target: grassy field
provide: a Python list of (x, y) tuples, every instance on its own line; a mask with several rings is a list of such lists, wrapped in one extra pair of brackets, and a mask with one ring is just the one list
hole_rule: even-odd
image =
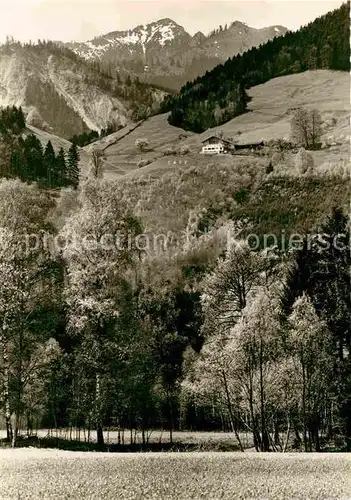
[[(162, 114), (150, 118), (143, 123), (138, 127), (129, 127), (126, 134), (123, 128), (120, 132), (101, 140), (97, 144), (105, 150), (105, 162), (104, 167), (105, 177), (109, 179), (115, 178), (137, 168), (137, 164), (139, 160), (147, 160), (154, 161), (162, 155), (166, 147), (173, 146), (178, 146), (181, 142), (179, 136), (185, 132), (183, 130), (169, 125), (167, 121), (167, 114)], [(150, 146), (150, 151), (146, 152), (140, 152), (135, 146), (135, 141), (139, 138), (147, 138)], [(83, 152), (89, 152), (90, 146), (83, 148)]]
[(347, 479), (351, 472), (351, 456), (344, 454), (271, 454), (238, 453), (120, 454), (106, 454), (56, 451), (56, 450), (18, 449), (14, 450), (2, 450), (0, 457), (0, 496), (1, 500), (14, 499), (150, 499), (209, 499), (213, 500), (222, 499), (260, 500), (271, 499), (348, 500), (351, 495)]
[[(179, 444), (182, 448), (189, 447), (196, 450), (215, 451), (223, 451), (227, 450), (234, 451), (238, 449), (235, 437), (229, 432), (218, 432), (212, 431), (208, 432), (200, 431), (173, 431), (173, 442), (176, 448)], [(37, 437), (41, 440), (48, 438), (52, 439), (54, 444), (56, 438), (69, 442), (70, 439), (83, 443), (87, 442), (87, 431), (74, 429), (70, 432), (69, 429), (61, 429), (49, 431), (48, 429), (40, 429), (36, 431)], [(170, 443), (169, 431), (165, 430), (152, 430), (147, 433), (147, 440), (150, 445), (159, 444), (168, 446)], [(118, 431), (110, 431), (104, 430), (104, 438), (106, 445), (113, 445), (118, 443)], [(245, 449), (253, 449), (254, 445), (251, 434), (247, 433), (240, 433), (240, 438)], [(140, 445), (142, 442), (142, 433), (133, 429), (132, 434), (133, 443)], [(131, 434), (129, 429), (125, 429), (123, 440), (126, 446), (131, 445)], [(89, 438), (89, 442), (96, 443), (97, 439), (95, 430), (91, 430)], [(0, 439), (6, 439), (6, 430), (0, 430)]]

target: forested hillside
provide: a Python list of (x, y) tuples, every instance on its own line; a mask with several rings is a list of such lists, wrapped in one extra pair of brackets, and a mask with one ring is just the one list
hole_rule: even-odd
[(210, 72), (185, 85), (177, 96), (166, 96), (162, 106), (162, 112), (170, 111), (169, 124), (197, 132), (201, 132), (209, 128), (222, 124), (245, 111), (248, 98), (245, 89), (265, 82), (274, 77), (301, 72), (311, 69), (328, 69), (348, 71), (350, 66), (349, 27), (349, 3), (345, 3), (338, 9), (323, 16), (296, 32), (288, 32), (283, 36), (275, 38), (265, 44), (229, 59), (226, 63), (219, 65)]
[(46, 143), (45, 148), (40, 140), (26, 128), (26, 123), (22, 108), (12, 107), (8, 107), (0, 110), (0, 177), (13, 178), (18, 178), (24, 181), (31, 182), (38, 182), (42, 188), (55, 188), (71, 186), (77, 187), (79, 182), (79, 154), (77, 144), (72, 144), (67, 152), (61, 147), (57, 155), (50, 140)]

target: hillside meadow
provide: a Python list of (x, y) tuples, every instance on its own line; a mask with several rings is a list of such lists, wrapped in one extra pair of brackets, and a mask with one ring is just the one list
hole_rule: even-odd
[(351, 472), (351, 457), (346, 454), (239, 454), (235, 453), (123, 454), (112, 454), (69, 452), (53, 450), (19, 449), (2, 451), (0, 458), (0, 498), (4, 500), (37, 498), (44, 499), (125, 499), (199, 499), (282, 500), (322, 500), (347, 500), (351, 493), (348, 478)]
[[(322, 140), (335, 145), (330, 148), (313, 153), (316, 165), (326, 172), (332, 166), (341, 161), (347, 161), (349, 157), (349, 75), (345, 72), (326, 70), (316, 70), (276, 78), (247, 90), (251, 100), (248, 104), (248, 111), (220, 126), (212, 128), (200, 134), (182, 130), (169, 124), (167, 120), (169, 114), (161, 114), (124, 129), (96, 142), (95, 146), (105, 150), (104, 174), (107, 179), (112, 180), (128, 175), (162, 175), (173, 169), (174, 161), (179, 165), (179, 160), (186, 160), (194, 166), (201, 166), (204, 160), (200, 154), (202, 141), (211, 135), (222, 134), (240, 144), (286, 138), (290, 137), (291, 130), (290, 123), (294, 110), (300, 107), (315, 108), (320, 111), (324, 124)], [(163, 157), (168, 148), (179, 149), (183, 146), (187, 146), (191, 153), (190, 157), (182, 158), (171, 156)], [(82, 156), (81, 167), (85, 173), (91, 146), (87, 146), (81, 150)], [(134, 142), (140, 138), (146, 138), (149, 142), (149, 151), (139, 151)], [(216, 157), (218, 164), (243, 162), (243, 158), (239, 156), (234, 158)], [(138, 169), (138, 164), (142, 159), (151, 163), (147, 166)], [(251, 162), (256, 165), (256, 159), (252, 156)], [(265, 163), (268, 164), (270, 159), (268, 154)]]

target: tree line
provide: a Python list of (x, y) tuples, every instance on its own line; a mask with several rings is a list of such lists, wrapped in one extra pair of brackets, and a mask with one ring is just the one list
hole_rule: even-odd
[[(305, 238), (302, 247), (282, 252), (270, 247), (252, 251), (248, 243), (235, 236), (228, 247), (218, 245), (220, 230), (200, 239), (192, 218), (188, 224), (182, 252), (178, 250), (170, 257), (169, 251), (146, 249), (139, 243), (145, 240), (142, 224), (126, 200), (123, 185), (90, 178), (77, 191), (63, 195), (57, 203), (34, 184), (29, 185), (16, 180), (3, 180), (0, 185), (0, 216), (2, 223), (2, 245), (0, 251), (0, 367), (1, 407), (9, 439), (15, 444), (19, 429), (48, 428), (76, 428), (96, 431), (99, 446), (104, 446), (104, 428), (119, 428), (122, 441), (125, 429), (141, 429), (144, 445), (150, 428), (168, 429), (171, 441), (175, 429), (230, 429), (242, 449), (241, 432), (250, 432), (257, 450), (284, 450), (293, 443), (296, 448), (318, 451), (337, 438), (350, 450), (350, 298), (349, 294), (350, 246), (348, 220), (338, 208), (317, 229), (318, 239)], [(199, 260), (194, 255), (207, 255), (214, 247), (216, 258)], [(26, 233), (39, 235), (35, 243), (22, 238)], [(118, 236), (118, 243), (111, 244), (111, 235)], [(337, 235), (342, 235), (338, 246), (333, 243)], [(57, 214), (67, 213), (59, 222)]]
[(79, 182), (79, 153), (77, 145), (75, 143), (71, 145), (67, 153), (61, 147), (57, 155), (50, 140), (44, 149), (41, 142), (35, 135), (26, 133), (26, 123), (22, 108), (12, 107), (8, 107), (0, 111), (0, 176), (5, 177), (19, 178), (24, 181), (39, 182), (42, 187), (57, 188), (68, 186), (77, 187)]
[(90, 144), (119, 130), (124, 127), (122, 125), (110, 124), (104, 129), (99, 132), (95, 130), (91, 130), (86, 132), (84, 132), (78, 135), (74, 135), (70, 140), (71, 143), (75, 144), (80, 147), (83, 147)]
[(317, 19), (306, 26), (295, 32), (288, 32), (283, 36), (277, 37), (258, 47), (229, 59), (204, 75), (184, 85), (177, 96), (166, 96), (161, 107), (161, 112), (170, 112), (169, 123), (176, 126), (199, 133), (209, 128), (217, 126), (244, 112), (249, 99), (245, 89), (264, 83), (275, 77), (302, 72), (307, 70), (326, 69), (349, 71), (350, 66), (349, 27), (349, 3), (345, 3), (339, 8)]

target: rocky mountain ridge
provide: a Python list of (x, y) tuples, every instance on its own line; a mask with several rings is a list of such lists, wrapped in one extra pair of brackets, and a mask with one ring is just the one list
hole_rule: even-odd
[(78, 55), (88, 61), (99, 61), (107, 65), (130, 70), (147, 81), (177, 90), (187, 81), (195, 78), (235, 55), (283, 34), (287, 33), (287, 28), (280, 26), (275, 26), (259, 29), (253, 28), (239, 21), (235, 21), (229, 25), (214, 30), (207, 36), (198, 31), (193, 37), (181, 26), (168, 17), (146, 25), (140, 25), (131, 30), (111, 32), (86, 42), (70, 43), (66, 45)]

